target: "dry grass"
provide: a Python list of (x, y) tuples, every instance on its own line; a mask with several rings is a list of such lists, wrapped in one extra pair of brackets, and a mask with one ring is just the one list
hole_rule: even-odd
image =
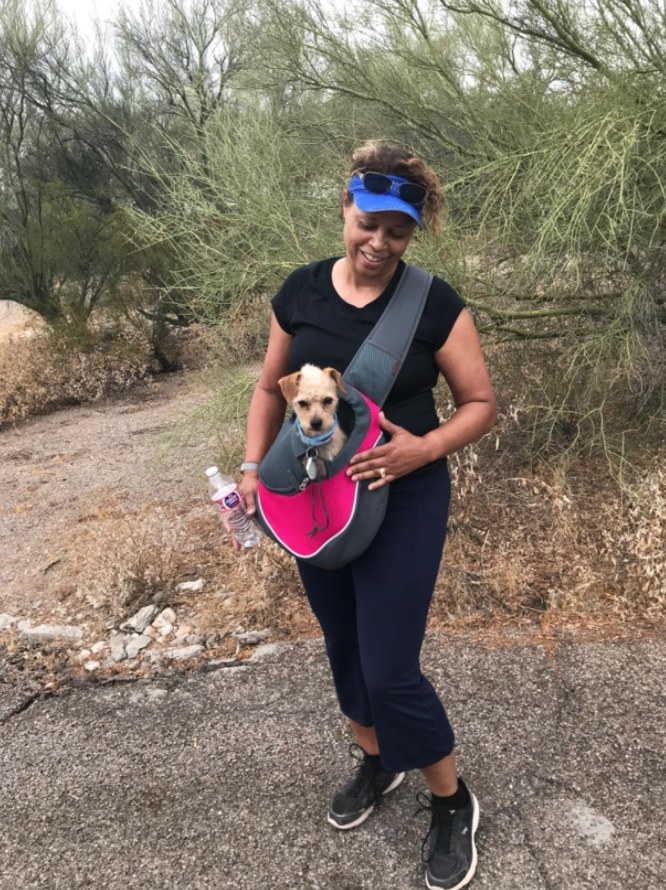
[(83, 344), (62, 339), (46, 331), (41, 331), (30, 339), (4, 343), (0, 349), (0, 427), (21, 421), (32, 415), (43, 413), (68, 405), (95, 401), (113, 393), (126, 391), (149, 375), (149, 364), (144, 343), (130, 331), (126, 331), (120, 339), (93, 335)]
[[(143, 504), (133, 511), (120, 504), (106, 504), (104, 508), (86, 517), (84, 528), (74, 535), (63, 529), (63, 558), (73, 565), (75, 582), (60, 592), (70, 611), (100, 634), (149, 603), (176, 608), (180, 623), (190, 624), (205, 637), (216, 636), (218, 651), (223, 654), (236, 654), (235, 632), (241, 627), (245, 630), (271, 628), (271, 639), (291, 639), (311, 635), (315, 630), (313, 618), (303, 608), (304, 600), (292, 560), (270, 541), (264, 539), (258, 547), (239, 553), (234, 552), (217, 515), (203, 498), (186, 503)], [(195, 594), (179, 591), (177, 585), (200, 577), (206, 581), (204, 592)]]
[[(508, 459), (490, 441), (462, 453), (452, 464), (457, 486), (452, 506), (450, 534), (437, 583), (430, 624), (432, 628), (454, 632), (507, 628), (553, 633), (562, 628), (600, 635), (619, 628), (625, 633), (662, 625), (666, 614), (666, 562), (663, 557), (666, 475), (656, 470), (637, 486), (633, 498), (612, 490), (612, 479), (603, 476), (604, 463), (592, 467), (589, 461), (562, 470), (544, 468), (517, 476), (502, 471)], [(69, 592), (71, 606), (91, 621), (116, 621), (151, 601), (176, 608), (180, 621), (196, 626), (201, 634), (215, 637), (218, 654), (236, 654), (235, 631), (270, 628), (272, 640), (294, 640), (318, 635), (318, 628), (305, 600), (293, 561), (268, 539), (252, 550), (235, 554), (214, 512), (203, 498), (186, 504), (145, 505), (132, 514), (120, 506), (87, 518), (85, 530), (76, 543), (79, 554), (76, 589)], [(202, 576), (208, 584), (202, 594), (184, 594), (176, 590), (177, 583)]]
[(557, 465), (517, 466), (510, 450), (495, 449), (493, 440), (465, 449), (482, 451), (473, 461), (464, 452), (452, 462), (458, 480), (451, 511), (451, 531), (440, 573), (432, 618), (437, 627), (475, 626), (494, 621), (512, 621), (542, 625), (554, 622), (582, 627), (602, 623), (628, 626), (663, 623), (666, 613), (666, 561), (664, 557), (666, 479), (653, 452), (643, 456), (644, 476), (637, 472), (633, 482), (620, 489), (604, 458), (582, 458)]

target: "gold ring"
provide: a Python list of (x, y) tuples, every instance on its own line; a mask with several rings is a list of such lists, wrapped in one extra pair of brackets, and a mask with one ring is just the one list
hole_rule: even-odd
[(383, 480), (386, 476), (386, 468), (382, 467), (378, 469), (379, 477)]

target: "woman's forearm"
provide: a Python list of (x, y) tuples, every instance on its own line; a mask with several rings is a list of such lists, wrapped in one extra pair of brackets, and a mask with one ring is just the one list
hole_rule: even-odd
[(285, 407), (285, 402), (279, 391), (269, 391), (258, 385), (254, 392), (249, 406), (246, 431), (246, 441), (245, 460), (260, 463), (275, 439), (284, 419)]
[(480, 438), (492, 428), (496, 419), (496, 411), (494, 398), (487, 401), (480, 401), (470, 402), (460, 406), (451, 417), (436, 429), (422, 437), (428, 446), (430, 460), (435, 460), (454, 453), (474, 441)]

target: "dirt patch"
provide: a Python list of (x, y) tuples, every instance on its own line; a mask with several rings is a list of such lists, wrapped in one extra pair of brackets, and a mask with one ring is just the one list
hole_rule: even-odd
[(201, 502), (201, 464), (206, 463), (208, 442), (192, 442), (172, 451), (163, 445), (198, 403), (207, 398), (197, 379), (178, 374), (139, 387), (129, 395), (90, 405), (69, 408), (30, 420), (0, 433), (0, 484), (3, 494), (0, 509), (0, 611), (23, 614), (34, 619), (74, 617), (60, 597), (76, 580), (76, 566), (80, 564), (80, 548), (90, 519), (108, 514), (112, 507), (128, 515), (161, 502), (179, 504)]

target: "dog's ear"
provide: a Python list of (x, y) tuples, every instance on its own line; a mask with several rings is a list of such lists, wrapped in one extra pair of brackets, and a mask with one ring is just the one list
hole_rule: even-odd
[(346, 393), (347, 391), (341, 375), (337, 369), (330, 367), (324, 369), (324, 373), (329, 375), (334, 381), (339, 391)]
[(278, 380), (278, 384), (286, 401), (290, 403), (295, 399), (299, 386), (302, 372), (298, 371), (287, 376), (283, 377)]

